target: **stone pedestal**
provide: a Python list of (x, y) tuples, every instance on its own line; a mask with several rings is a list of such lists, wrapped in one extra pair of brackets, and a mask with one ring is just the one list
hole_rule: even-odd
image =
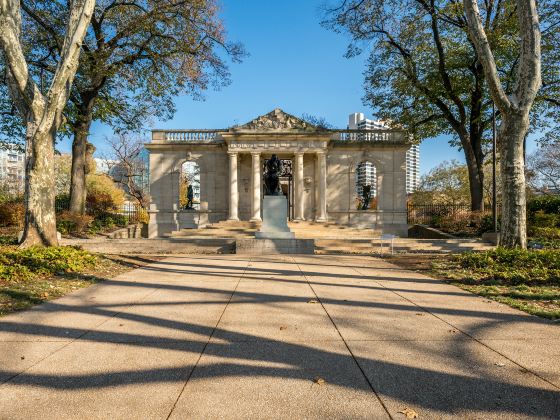
[(295, 239), (295, 234), (291, 232), (287, 224), (287, 201), (285, 196), (281, 195), (282, 196), (264, 196), (263, 203), (263, 221), (260, 231), (255, 233), (255, 237), (258, 239)]

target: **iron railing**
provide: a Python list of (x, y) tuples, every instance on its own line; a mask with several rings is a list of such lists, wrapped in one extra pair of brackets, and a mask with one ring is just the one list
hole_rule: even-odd
[[(492, 207), (487, 205), (483, 211), (472, 211), (470, 205), (435, 204), (418, 205), (409, 203), (407, 207), (407, 216), (408, 224), (419, 224), (433, 226), (439, 225), (443, 219), (450, 221), (458, 221), (475, 215), (482, 216), (492, 216)], [(498, 214), (500, 214), (500, 206), (497, 207)]]
[[(111, 209), (103, 214), (107, 216), (111, 216), (124, 217), (127, 224), (133, 224), (137, 223), (141, 220), (143, 211), (142, 208), (132, 203), (126, 203), (117, 209)], [(56, 213), (60, 213), (64, 211), (68, 211), (70, 208), (70, 200), (64, 197), (62, 198), (57, 197), (55, 201), (55, 209)], [(89, 203), (86, 203), (86, 214), (94, 216), (95, 211)]]

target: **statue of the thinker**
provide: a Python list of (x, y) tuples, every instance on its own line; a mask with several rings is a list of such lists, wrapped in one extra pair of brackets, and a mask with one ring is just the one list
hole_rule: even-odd
[(282, 161), (278, 159), (277, 155), (273, 154), (271, 158), (266, 163), (266, 171), (264, 175), (264, 181), (266, 190), (265, 193), (267, 195), (273, 195), (277, 196), (282, 194), (280, 187), (280, 179), (279, 179), (283, 169)]

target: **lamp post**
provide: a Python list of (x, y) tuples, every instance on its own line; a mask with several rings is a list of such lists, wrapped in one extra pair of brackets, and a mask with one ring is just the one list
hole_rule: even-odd
[(493, 228), (494, 232), (498, 232), (497, 204), (496, 174), (496, 129), (495, 106), (492, 102), (492, 181), (492, 206)]

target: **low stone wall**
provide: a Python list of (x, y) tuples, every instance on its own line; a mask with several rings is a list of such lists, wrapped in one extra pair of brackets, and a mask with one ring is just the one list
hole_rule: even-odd
[(88, 239), (64, 239), (61, 244), (66, 245), (79, 246), (88, 251), (107, 254), (230, 254), (235, 253), (235, 239), (197, 239), (175, 238), (165, 238), (163, 239), (100, 239), (96, 240)]
[(148, 234), (147, 225), (143, 224), (134, 224), (121, 229), (119, 229), (106, 235), (107, 238), (114, 239), (134, 239), (147, 238)]
[(237, 239), (235, 253), (245, 255), (256, 255), (279, 254), (314, 254), (315, 250), (314, 239)]
[(430, 227), (425, 225), (414, 225), (408, 229), (408, 237), (412, 238), (431, 239), (456, 239), (454, 236)]

